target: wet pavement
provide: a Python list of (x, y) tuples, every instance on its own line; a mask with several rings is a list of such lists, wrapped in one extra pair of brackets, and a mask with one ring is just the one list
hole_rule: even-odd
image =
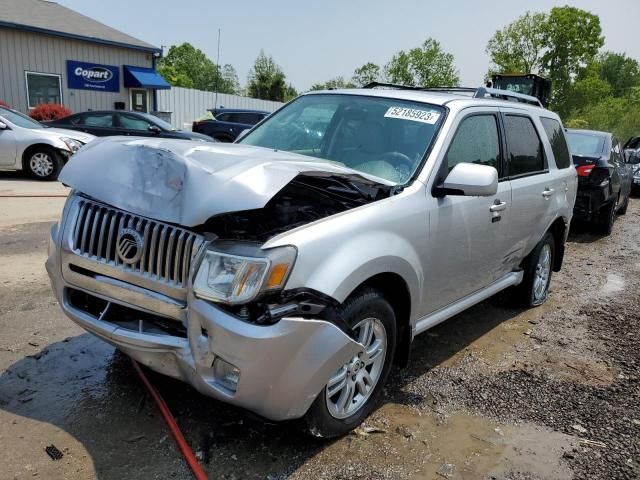
[[(601, 237), (580, 229), (571, 234), (564, 270), (553, 276), (550, 301), (538, 309), (525, 311), (511, 307), (509, 293), (505, 291), (417, 338), (409, 369), (394, 371), (386, 392), (386, 403), (352, 434), (334, 441), (323, 441), (304, 435), (298, 422), (271, 424), (242, 411), (205, 397), (177, 381), (149, 374), (172, 410), (187, 439), (211, 478), (238, 479), (433, 479), (505, 479), (638, 478), (640, 474), (640, 348), (638, 344), (640, 333), (640, 200), (633, 199), (627, 215), (618, 219), (611, 237)], [(127, 358), (64, 318), (50, 290), (44, 267), (50, 224), (26, 207), (24, 216), (12, 211), (19, 224), (0, 224), (0, 450), (1, 479), (45, 478), (52, 479), (191, 478), (162, 419), (134, 373)], [(52, 443), (65, 455), (53, 462), (43, 450)], [(0, 210), (8, 208), (0, 198)]]

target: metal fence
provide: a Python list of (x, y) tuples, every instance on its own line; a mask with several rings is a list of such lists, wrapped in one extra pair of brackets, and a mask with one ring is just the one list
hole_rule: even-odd
[(218, 93), (216, 106), (216, 93), (178, 87), (173, 87), (169, 90), (157, 90), (158, 100), (157, 110), (161, 112), (171, 112), (171, 124), (175, 127), (180, 129), (191, 130), (192, 122), (206, 113), (207, 109), (216, 107), (253, 109), (272, 112), (281, 106), (281, 102), (263, 100), (233, 95)]

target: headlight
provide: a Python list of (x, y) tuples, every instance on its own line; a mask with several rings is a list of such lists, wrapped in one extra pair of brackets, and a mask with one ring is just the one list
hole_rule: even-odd
[(295, 260), (297, 253), (295, 247), (280, 247), (262, 251), (258, 246), (237, 244), (214, 244), (204, 254), (193, 282), (193, 292), (199, 298), (229, 304), (241, 304), (250, 302), (263, 292), (281, 289), (285, 283)]
[(65, 143), (69, 150), (73, 153), (77, 152), (83, 145), (82, 143), (76, 140), (66, 137), (61, 137), (61, 140)]

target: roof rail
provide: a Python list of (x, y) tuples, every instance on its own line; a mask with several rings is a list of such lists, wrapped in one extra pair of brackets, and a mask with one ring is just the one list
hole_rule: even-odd
[(506, 90), (484, 87), (424, 87), (403, 85), (391, 83), (379, 82), (372, 82), (361, 88), (372, 89), (380, 87), (393, 89), (404, 90), (427, 91), (449, 93), (472, 93), (474, 98), (496, 98), (509, 101), (515, 101), (532, 105), (544, 108), (540, 100), (536, 97)]

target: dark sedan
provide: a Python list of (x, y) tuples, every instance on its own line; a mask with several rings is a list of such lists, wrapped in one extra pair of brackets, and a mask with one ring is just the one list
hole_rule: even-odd
[(170, 124), (153, 115), (137, 112), (113, 110), (115, 111), (91, 111), (73, 114), (64, 118), (43, 123), (47, 125), (86, 132), (98, 136), (114, 136), (119, 135), (153, 137), (207, 141), (214, 141), (211, 137), (197, 133), (178, 130), (174, 129)]
[(208, 109), (208, 117), (194, 121), (192, 127), (193, 132), (198, 132), (209, 136), (221, 142), (233, 142), (244, 130), (248, 130), (268, 116), (270, 112), (255, 110), (227, 109)]
[(610, 235), (616, 215), (625, 215), (628, 206), (633, 174), (631, 166), (627, 164), (621, 144), (611, 133), (586, 130), (568, 129), (566, 135), (578, 176), (578, 192), (574, 210), (574, 219), (591, 223), (602, 233)]

